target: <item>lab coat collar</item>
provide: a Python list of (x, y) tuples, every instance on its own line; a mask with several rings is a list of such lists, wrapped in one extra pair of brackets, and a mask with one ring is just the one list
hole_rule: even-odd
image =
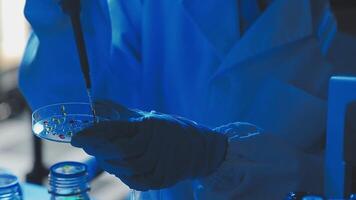
[(229, 50), (240, 37), (239, 32), (239, 22), (237, 12), (237, 5), (236, 0), (203, 0), (205, 1), (197, 0), (181, 0), (181, 2), (188, 15), (197, 26), (210, 43), (218, 56), (222, 58)]
[[(235, 33), (238, 36), (232, 46), (224, 57), (220, 55), (223, 59), (222, 64), (213, 76), (214, 77), (221, 73), (233, 65), (277, 47), (279, 47), (306, 37), (313, 33), (313, 25), (310, 4), (310, 0), (275, 0), (254, 23), (245, 33), (240, 39), (239, 34)], [(229, 18), (235, 14), (235, 19), (238, 20), (237, 11), (236, 0), (219, 1), (215, 0), (208, 0), (204, 1), (204, 5), (208, 8), (205, 12), (202, 11), (201, 0), (182, 0), (183, 4), (187, 11), (206, 37), (220, 53), (225, 51), (219, 50), (223, 45), (218, 42), (225, 41), (229, 41), (232, 33), (231, 27), (239, 23)], [(227, 9), (226, 13), (222, 9)], [(223, 31), (229, 32), (224, 34)]]
[(107, 21), (108, 22), (110, 22), (110, 17), (108, 3), (106, 0), (99, 0), (99, 5), (102, 13)]

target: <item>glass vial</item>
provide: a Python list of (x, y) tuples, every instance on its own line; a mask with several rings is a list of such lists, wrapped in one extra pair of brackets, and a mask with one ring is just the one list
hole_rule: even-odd
[(325, 200), (325, 198), (321, 196), (317, 195), (313, 195), (305, 192), (293, 192), (289, 193), (285, 199), (286, 200)]
[(51, 195), (51, 200), (89, 200), (90, 198), (88, 193), (90, 189), (88, 182), (88, 178), (87, 167), (85, 164), (77, 162), (61, 162), (54, 165), (50, 168), (49, 181), (49, 192)]
[(22, 200), (23, 198), (22, 191), (20, 185), (19, 185), (17, 177), (11, 174), (5, 173), (0, 173), (0, 200)]
[(132, 190), (130, 192), (130, 200), (140, 200), (141, 198), (140, 199), (141, 193), (140, 191)]

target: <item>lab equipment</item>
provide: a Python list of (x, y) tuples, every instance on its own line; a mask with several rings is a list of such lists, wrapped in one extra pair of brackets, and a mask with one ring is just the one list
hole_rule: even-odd
[(306, 195), (308, 196), (304, 196), (301, 200), (326, 200), (322, 197), (317, 195)]
[[(217, 169), (224, 159), (227, 146), (227, 137), (212, 130), (199, 125), (192, 121), (179, 117), (175, 117), (153, 111), (145, 113), (141, 112), (141, 116), (125, 121), (108, 121), (95, 124), (93, 126), (84, 129), (74, 136), (71, 145), (82, 148), (89, 154), (98, 158), (100, 165), (108, 172), (115, 175), (131, 188), (142, 191), (165, 188), (173, 185), (182, 180), (207, 176), (217, 170)], [(126, 112), (131, 112), (128, 108)]]
[(91, 93), (91, 88), (90, 69), (89, 64), (84, 37), (81, 24), (80, 16), (81, 4), (81, 0), (60, 0), (60, 3), (64, 12), (68, 14), (70, 16), (75, 39), (77, 45), (77, 49), (79, 57), (81, 69), (82, 71), (83, 77), (85, 81), (87, 93), (90, 105), (91, 105), (91, 109), (95, 124), (95, 119), (96, 115), (94, 106)]
[(90, 200), (89, 193), (90, 189), (87, 178), (88, 178), (87, 169), (87, 165), (77, 162), (61, 162), (54, 165), (50, 168), (49, 181), (49, 192), (51, 195), (51, 200), (68, 200), (72, 199), (79, 200)]
[[(132, 190), (131, 190), (129, 198), (129, 200), (140, 200), (142, 198), (141, 193), (140, 191)], [(162, 199), (158, 199), (156, 200), (160, 200)]]
[(119, 119), (119, 113), (114, 109), (101, 104), (94, 105), (97, 112), (95, 119), (92, 112), (91, 105), (87, 103), (62, 103), (60, 104), (56, 104), (45, 106), (34, 111), (32, 115), (32, 129), (34, 134), (39, 137), (45, 139), (53, 141), (62, 142), (70, 142), (73, 135), (79, 131), (87, 127), (92, 125), (96, 122), (103, 121), (108, 121), (112, 120)]
[(356, 181), (352, 180), (356, 171), (356, 162), (355, 155), (356, 149), (354, 143), (356, 135), (355, 132), (347, 134), (345, 125), (348, 108), (352, 103), (356, 102), (356, 77), (332, 77), (330, 81), (329, 92), (329, 101), (328, 120), (327, 135), (326, 150), (325, 173), (325, 178), (324, 189), (326, 197), (332, 199), (345, 199), (351, 194), (356, 192)]
[(325, 198), (319, 195), (313, 195), (309, 193), (305, 192), (293, 192), (289, 193), (285, 199), (286, 200), (326, 200)]
[(22, 191), (18, 181), (18, 179), (15, 175), (5, 172), (0, 172), (0, 200), (22, 200), (23, 198)]
[[(236, 1), (205, 0), (203, 8), (200, 0), (183, 0), (171, 5), (165, 1), (144, 1), (139, 0), (115, 1), (97, 0), (99, 1), (83, 1), (82, 18), (86, 36), (91, 67), (93, 97), (97, 99), (108, 99), (127, 106), (144, 110), (153, 110), (180, 115), (212, 128), (237, 121), (245, 121), (257, 125), (281, 141), (277, 144), (270, 141), (252, 140), (242, 148), (232, 148), (228, 151), (232, 157), (223, 163), (226, 170), (203, 184), (206, 199), (228, 199), (228, 195), (236, 196), (240, 199), (262, 199), (268, 195), (272, 199), (282, 199), (287, 192), (301, 190), (298, 186), (320, 190), (322, 179), (319, 174), (323, 165), (314, 164), (318, 157), (311, 153), (305, 156), (304, 152), (320, 152), (319, 146), (325, 134), (326, 116), (326, 93), (327, 83), (331, 72), (336, 71), (342, 66), (346, 69), (355, 66), (351, 59), (341, 59), (333, 54), (356, 55), (345, 48), (335, 48), (343, 45), (334, 39), (336, 24), (327, 1), (299, 0), (274, 0), (246, 32), (240, 33), (238, 22), (242, 15), (236, 7)], [(78, 79), (81, 75), (77, 60), (72, 52), (75, 47), (71, 42), (73, 35), (65, 25), (61, 26), (62, 32), (58, 31), (58, 23), (52, 21), (56, 11), (53, 1), (33, 0), (27, 1), (26, 12), (35, 34), (31, 39), (25, 55), (25, 63), (21, 66), (20, 85), (23, 93), (33, 109), (58, 102), (79, 101), (86, 101), (85, 87)], [(193, 192), (192, 181), (183, 181), (173, 187), (147, 192), (151, 195), (171, 196), (175, 199), (193, 199), (197, 194)], [(261, 155), (260, 160), (267, 154), (267, 158), (257, 164), (246, 161), (242, 168), (235, 167), (244, 159), (239, 156), (246, 148), (245, 157)], [(341, 65), (332, 64), (327, 56), (342, 61)], [(354, 40), (347, 38), (342, 41), (355, 47)], [(296, 146), (299, 153), (294, 154), (285, 153)], [(240, 187), (241, 177), (249, 177), (242, 180), (245, 187)], [(45, 85), (40, 77), (48, 77)], [(278, 165), (283, 160), (287, 160), (284, 166)], [(300, 154), (309, 158), (300, 160)], [(271, 163), (270, 167), (266, 171), (266, 163)], [(221, 182), (212, 188), (217, 179)], [(271, 160), (277, 156), (280, 160)]]
[(305, 195), (307, 194), (303, 192), (291, 192), (286, 196), (285, 200), (299, 200)]
[(356, 194), (351, 194), (349, 199), (352, 200), (356, 200)]

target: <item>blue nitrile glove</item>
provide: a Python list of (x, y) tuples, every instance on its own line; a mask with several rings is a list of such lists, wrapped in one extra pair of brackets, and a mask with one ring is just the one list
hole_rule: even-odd
[(121, 108), (121, 121), (100, 122), (91, 127), (84, 130), (76, 135), (72, 139), (72, 145), (78, 147), (82, 148), (89, 154), (95, 156), (102, 168), (118, 177), (131, 188), (141, 190), (159, 189), (171, 186), (182, 180), (207, 176), (216, 170), (223, 161), (227, 147), (227, 138), (214, 132), (208, 128), (202, 127), (193, 122), (183, 118), (157, 113), (153, 111), (148, 113), (140, 111), (134, 111)]

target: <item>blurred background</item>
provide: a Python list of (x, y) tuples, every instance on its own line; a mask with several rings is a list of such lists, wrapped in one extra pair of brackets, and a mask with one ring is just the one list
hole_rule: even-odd
[[(33, 136), (30, 129), (31, 123), (30, 111), (17, 88), (17, 69), (21, 59), (26, 43), (28, 37), (31, 30), (23, 15), (23, 8), (26, 0), (0, 0), (0, 168), (8, 169), (20, 177), (21, 181), (26, 181), (39, 184), (46, 183), (46, 179), (42, 180), (48, 173), (48, 167), (57, 162), (71, 160), (76, 161), (80, 161), (86, 158), (85, 153), (66, 144), (60, 144), (52, 142), (42, 141)], [(92, 188), (91, 195), (96, 199), (114, 200), (121, 199), (127, 194), (128, 188), (121, 183), (118, 179), (108, 174), (103, 173), (91, 183)], [(340, 30), (348, 34), (356, 36), (356, 0), (333, 0), (331, 3), (337, 17)]]
[[(31, 113), (17, 88), (17, 71), (31, 29), (23, 14), (23, 9), (25, 4), (25, 0), (0, 0), (0, 167), (9, 170), (18, 176), (22, 182), (30, 182), (38, 184), (46, 184), (48, 171), (48, 167), (60, 161), (83, 161), (87, 156), (82, 150), (71, 147), (69, 144), (62, 144), (40, 140), (33, 136), (31, 130)], [(94, 199), (101, 200), (119, 200), (124, 198), (128, 192), (128, 188), (115, 177), (105, 173), (95, 179), (91, 184), (91, 195)]]

